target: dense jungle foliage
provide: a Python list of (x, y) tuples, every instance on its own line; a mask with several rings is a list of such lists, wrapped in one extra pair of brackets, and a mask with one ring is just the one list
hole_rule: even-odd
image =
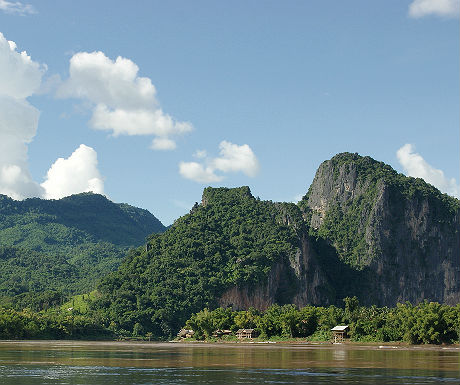
[(196, 204), (190, 213), (177, 220), (169, 230), (162, 234), (151, 236), (146, 248), (140, 248), (131, 252), (118, 271), (103, 279), (99, 288), (102, 297), (93, 304), (93, 308), (112, 321), (114, 328), (131, 333), (137, 324), (157, 336), (172, 336), (191, 314), (205, 307), (215, 307), (217, 298), (228, 288), (235, 285), (243, 285), (249, 287), (265, 280), (273, 265), (293, 255), (298, 243), (294, 226), (287, 226), (281, 219), (283, 211), (289, 212), (291, 204), (279, 205), (253, 198), (248, 187), (234, 188), (208, 188), (204, 190), (202, 205)]
[(58, 252), (62, 250), (79, 244), (105, 242), (120, 246), (129, 246), (142, 244), (147, 235), (164, 231), (165, 227), (148, 211), (125, 204), (116, 204), (110, 201), (102, 195), (90, 193), (83, 193), (56, 200), (47, 200), (36, 198), (27, 199), (23, 201), (16, 201), (0, 193), (0, 246), (13, 246), (45, 252)]
[(54, 253), (50, 252), (46, 253), (21, 248), (7, 247), (0, 247), (0, 304), (4, 302), (2, 297), (12, 297), (29, 292), (37, 293), (48, 290), (58, 290), (64, 295), (87, 292), (96, 286), (99, 280), (109, 272), (117, 269), (127, 252), (127, 248), (123, 248), (105, 242), (76, 245), (68, 254)]
[(10, 308), (0, 307), (0, 339), (106, 339), (114, 337), (113, 333), (109, 330), (101, 326), (102, 322), (98, 318), (90, 317), (86, 315), (78, 314), (78, 312), (62, 311), (57, 309), (45, 312), (36, 312), (29, 309), (18, 311)]
[[(206, 308), (192, 315), (184, 323), (184, 328), (194, 330), (194, 340), (215, 340), (214, 333), (218, 330), (229, 329), (234, 335), (224, 339), (235, 340), (235, 334), (238, 329), (254, 328), (259, 340), (281, 340), (300, 339), (310, 341), (330, 341), (332, 337), (331, 328), (338, 325), (349, 325), (348, 339), (355, 342), (404, 342), (412, 344), (444, 344), (459, 343), (460, 331), (460, 305), (452, 306), (426, 301), (415, 306), (409, 303), (399, 304), (395, 308), (362, 307), (356, 297), (346, 297), (342, 307), (330, 306), (326, 307), (308, 306), (299, 309), (293, 305), (273, 305), (265, 311), (259, 311), (253, 308), (243, 311), (234, 311), (230, 308), (217, 308), (211, 311)], [(81, 311), (77, 308), (64, 308), (62, 306), (39, 311), (28, 308), (19, 311), (6, 307), (0, 307), (0, 339), (99, 339), (132, 338), (151, 339), (154, 334), (139, 323), (135, 324), (131, 332), (119, 328), (102, 313), (93, 311)], [(87, 303), (95, 301), (87, 296)], [(48, 301), (53, 301), (52, 296), (48, 296)]]
[(147, 211), (124, 204), (116, 204), (101, 195), (89, 193), (84, 193), (57, 200), (27, 199), (23, 201), (16, 201), (4, 195), (0, 195), (0, 304), (20, 305), (25, 297), (32, 299), (39, 293), (46, 291), (58, 291), (62, 297), (72, 294), (89, 291), (95, 287), (100, 278), (118, 267), (130, 246), (137, 246), (145, 242), (145, 237), (153, 232), (164, 231), (164, 226), (151, 214)]
[(321, 307), (309, 306), (299, 309), (293, 305), (273, 305), (263, 312), (252, 309), (245, 311), (234, 311), (230, 308), (218, 308), (212, 311), (205, 309), (192, 315), (185, 323), (185, 328), (195, 330), (195, 339), (209, 339), (216, 330), (228, 329), (235, 333), (238, 329), (254, 328), (261, 339), (296, 338), (301, 338), (309, 340), (332, 340), (331, 328), (338, 325), (348, 325), (350, 329), (348, 335), (351, 341), (372, 342), (390, 342), (401, 341), (413, 344), (427, 344), (458, 343), (460, 334), (460, 304), (454, 307), (433, 302), (423, 302), (416, 306), (409, 304), (398, 304), (396, 308), (361, 307), (356, 297), (346, 297), (344, 301), (344, 307), (331, 306), (327, 307)]

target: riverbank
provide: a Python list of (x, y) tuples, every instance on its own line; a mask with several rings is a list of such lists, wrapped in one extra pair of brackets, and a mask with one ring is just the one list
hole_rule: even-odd
[(411, 345), (403, 342), (387, 343), (363, 343), (348, 341), (338, 344), (334, 344), (329, 342), (305, 341), (281, 341), (277, 342), (265, 341), (242, 341), (234, 342), (222, 341), (218, 342), (200, 341), (169, 341), (165, 342), (151, 341), (115, 341), (99, 340), (95, 341), (79, 340), (0, 340), (0, 349), (9, 346), (47, 346), (53, 349), (87, 347), (115, 348), (120, 349), (143, 348), (148, 349), (153, 347), (157, 348), (161, 348), (174, 346), (187, 348), (188, 347), (223, 348), (240, 347), (255, 347), (285, 349), (312, 349), (353, 350), (389, 350), (393, 349), (404, 350), (460, 351), (460, 344), (428, 345)]

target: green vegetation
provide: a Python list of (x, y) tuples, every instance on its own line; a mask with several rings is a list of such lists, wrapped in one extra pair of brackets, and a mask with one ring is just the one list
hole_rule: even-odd
[(95, 290), (87, 294), (81, 294), (73, 296), (59, 308), (64, 311), (71, 309), (82, 314), (87, 314), (89, 311), (89, 304), (97, 298), (98, 294), (96, 290)]
[(56, 200), (45, 200), (37, 198), (27, 199), (23, 201), (16, 201), (4, 195), (0, 195), (0, 245), (5, 246), (12, 246), (46, 252), (66, 252), (76, 245), (103, 242), (126, 247), (143, 243), (147, 235), (164, 231), (164, 226), (151, 214), (147, 211), (124, 204), (115, 204), (100, 194), (83, 193)]
[[(153, 232), (161, 232), (165, 227), (151, 214), (147, 211), (124, 204), (115, 204), (99, 194), (84, 193), (57, 200), (28, 199), (23, 201), (16, 201), (4, 195), (0, 195), (0, 303), (20, 310), (25, 306), (41, 310), (41, 293), (58, 293), (61, 303), (65, 297), (75, 293), (82, 293), (92, 290), (101, 277), (118, 268), (129, 247), (139, 245), (145, 242), (145, 237)], [(36, 300), (36, 304), (31, 303)]]
[(19, 311), (9, 308), (0, 307), (0, 339), (106, 339), (113, 338), (112, 332), (100, 326), (103, 322), (97, 318), (93, 318), (71, 311), (46, 311), (36, 312), (26, 309)]
[[(387, 164), (375, 160), (367, 156), (363, 157), (357, 154), (347, 153), (341, 153), (321, 165), (315, 179), (319, 178), (318, 183), (324, 183), (324, 178), (331, 178), (332, 182), (339, 186), (339, 175), (351, 175), (356, 174), (357, 187), (353, 196), (342, 193), (329, 197), (328, 208), (320, 228), (310, 228), (310, 235), (325, 240), (334, 246), (340, 259), (357, 270), (361, 270), (381, 255), (382, 251), (369, 236), (366, 232), (369, 228), (375, 228), (377, 224), (371, 221), (378, 221), (382, 219), (371, 215), (384, 188), (387, 192), (392, 205), (385, 214), (392, 216), (392, 220), (404, 221), (403, 214), (406, 206), (426, 201), (427, 205), (432, 212), (436, 213), (436, 219), (440, 225), (445, 225), (445, 232), (459, 231), (451, 225), (460, 209), (460, 201), (441, 192), (433, 186), (427, 183), (423, 179), (408, 177), (397, 172)], [(309, 224), (315, 209), (310, 207), (308, 201), (313, 191), (317, 187), (313, 182), (308, 192), (299, 203), (299, 207), (303, 210), (306, 220)]]
[(298, 239), (293, 226), (288, 226), (281, 221), (282, 209), (289, 212), (290, 204), (279, 205), (255, 199), (247, 186), (235, 189), (219, 188), (206, 188), (203, 194), (203, 205), (196, 204), (189, 214), (177, 220), (172, 227), (163, 234), (151, 236), (148, 243), (148, 252), (143, 248), (131, 251), (118, 271), (103, 279), (99, 288), (102, 297), (93, 303), (92, 308), (113, 321), (113, 326), (122, 333), (131, 333), (137, 324), (141, 325), (143, 330), (152, 332), (154, 336), (173, 336), (189, 316), (203, 307), (215, 307), (217, 298), (228, 288), (238, 284), (250, 288), (265, 281), (274, 264), (288, 260), (298, 246)]
[[(197, 331), (197, 337), (210, 339), (216, 329), (256, 328), (264, 339), (304, 338), (322, 340), (330, 338), (330, 328), (340, 323), (349, 323), (351, 338), (356, 341), (407, 341), (413, 343), (439, 343), (457, 341), (459, 333), (459, 307), (450, 307), (429, 302), (414, 306), (406, 304), (393, 308), (361, 307), (355, 298), (346, 298), (344, 308), (334, 306), (297, 308), (289, 304), (297, 293), (302, 300), (336, 304), (338, 298), (356, 295), (364, 297), (368, 292), (371, 303), (379, 287), (370, 285), (376, 276), (369, 266), (384, 248), (371, 229), (389, 233), (388, 242), (395, 242), (394, 234), (380, 223), (381, 215), (371, 216), (383, 187), (388, 195), (389, 226), (398, 222), (408, 202), (427, 202), (439, 232), (455, 240), (459, 230), (451, 225), (459, 210), (459, 200), (448, 197), (422, 181), (398, 174), (388, 166), (369, 158), (351, 154), (339, 154), (325, 165), (332, 165), (326, 172), (334, 174), (356, 174), (358, 192), (339, 199), (328, 197), (328, 210), (321, 226), (317, 229), (308, 227), (314, 213), (308, 202), (312, 188), (299, 204), (266, 202), (253, 197), (248, 187), (234, 188), (205, 188), (201, 205), (196, 203), (190, 213), (180, 218), (162, 234), (162, 225), (148, 212), (124, 204), (116, 205), (99, 195), (81, 194), (56, 201), (33, 199), (17, 202), (0, 194), (0, 321), (0, 335), (21, 338), (79, 338), (86, 333), (141, 338), (171, 338), (184, 325)], [(227, 290), (237, 287), (239, 293), (251, 295), (267, 287), (267, 281), (277, 281), (270, 288), (270, 300), (278, 303), (263, 312), (252, 309), (241, 311), (219, 308), (219, 300)], [(418, 257), (418, 244), (406, 248)], [(303, 298), (300, 289), (311, 290)], [(9, 325), (17, 321), (19, 326), (16, 330)], [(390, 297), (379, 303), (394, 303)], [(434, 255), (435, 263), (445, 257)]]
[(349, 325), (350, 329), (349, 334), (351, 341), (362, 342), (392, 342), (401, 341), (413, 344), (427, 344), (458, 343), (460, 334), (460, 304), (454, 307), (433, 302), (424, 302), (416, 306), (409, 304), (399, 304), (394, 308), (378, 308), (374, 306), (366, 307), (360, 306), (356, 297), (344, 299), (344, 308), (334, 306), (324, 307), (307, 306), (299, 309), (292, 305), (273, 305), (263, 312), (252, 309), (245, 311), (234, 311), (229, 308), (225, 309), (219, 308), (212, 311), (205, 309), (192, 315), (185, 323), (184, 328), (195, 330), (194, 339), (210, 339), (215, 330), (224, 329), (235, 331), (242, 328), (255, 328), (259, 333), (259, 338), (263, 340), (279, 340), (297, 338), (301, 338), (313, 341), (321, 340), (326, 341), (331, 340), (332, 335), (330, 329), (337, 325)]

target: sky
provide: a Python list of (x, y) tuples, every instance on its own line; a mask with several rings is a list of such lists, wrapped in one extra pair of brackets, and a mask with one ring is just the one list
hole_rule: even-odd
[(460, 197), (459, 46), (460, 0), (354, 0), (220, 1), (80, 0), (14, 1), (0, 0), (0, 192), (18, 200), (36, 196), (52, 200), (86, 190), (105, 194), (109, 199), (148, 209), (166, 225), (188, 212), (207, 186), (249, 186), (254, 196), (273, 201), (297, 201), (306, 193), (320, 163), (343, 151), (356, 152), (389, 164), (399, 172), (424, 179), (452, 196)]

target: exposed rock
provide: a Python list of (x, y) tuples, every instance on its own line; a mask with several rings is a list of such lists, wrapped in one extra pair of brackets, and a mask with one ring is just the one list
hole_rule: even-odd
[(440, 192), (420, 179), (409, 178), (397, 173), (387, 165), (369, 158), (345, 153), (321, 164), (307, 195), (300, 204), (304, 211), (304, 216), (315, 234), (323, 238), (335, 248), (340, 259), (359, 272), (362, 288), (353, 288), (363, 303), (392, 306), (399, 302), (409, 301), (416, 304), (424, 299), (452, 304), (460, 302), (460, 219), (459, 201)]

